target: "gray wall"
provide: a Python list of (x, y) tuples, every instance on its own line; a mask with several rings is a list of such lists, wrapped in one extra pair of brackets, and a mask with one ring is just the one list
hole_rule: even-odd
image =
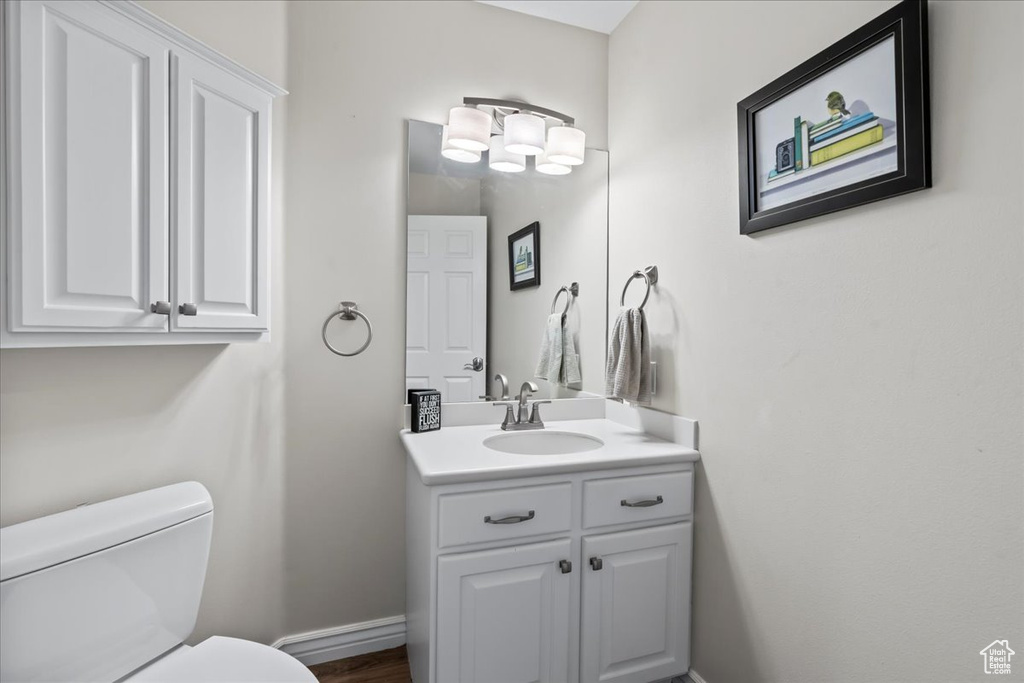
[(662, 369), (655, 407), (700, 420), (702, 460), (697, 487), (692, 665), (710, 683), (773, 681), (927, 681), (984, 679), (979, 651), (996, 638), (1007, 638), (1019, 654), (1024, 643), (1024, 519), (1022, 367), (1024, 292), (1022, 260), (1022, 132), (1018, 124), (992, 127), (1003, 115), (1022, 110), (1024, 3), (931, 3), (933, 189), (746, 237), (738, 235), (736, 102), (893, 5), (886, 2), (639, 3), (610, 40), (611, 293), (632, 269), (651, 263), (661, 266), (661, 282), (648, 307), (655, 357)]

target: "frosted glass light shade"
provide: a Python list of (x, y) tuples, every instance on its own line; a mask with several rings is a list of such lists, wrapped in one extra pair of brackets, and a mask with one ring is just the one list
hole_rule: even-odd
[(536, 156), (535, 167), (538, 172), (549, 175), (565, 175), (571, 173), (572, 169), (571, 167), (551, 160), (549, 155), (542, 153)]
[(512, 153), (532, 156), (543, 152), (545, 141), (545, 124), (543, 118), (530, 114), (517, 113), (506, 116), (504, 120), (504, 127), (505, 149)]
[(491, 127), (491, 118), (489, 114), (481, 110), (470, 107), (455, 107), (450, 110), (448, 129), (448, 142), (452, 147), (472, 151), (481, 152), (488, 149)]
[(578, 165), (584, 163), (585, 145), (585, 134), (582, 130), (567, 126), (559, 126), (551, 129), (548, 133), (546, 150), (547, 158), (553, 162), (569, 166)]
[(448, 126), (442, 126), (442, 145), (441, 153), (444, 158), (463, 163), (476, 163), (480, 161), (481, 157), (481, 152), (462, 149), (452, 146), (448, 139)]
[(494, 136), (490, 139), (489, 156), (489, 167), (494, 170), (504, 172), (520, 172), (525, 170), (526, 166), (525, 155), (510, 153), (504, 144), (502, 136)]

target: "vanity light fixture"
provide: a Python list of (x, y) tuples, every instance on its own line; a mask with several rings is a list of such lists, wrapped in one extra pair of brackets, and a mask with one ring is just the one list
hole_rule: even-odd
[[(574, 126), (575, 119), (559, 112), (516, 100), (466, 97), (462, 106), (451, 109), (447, 129), (447, 137), (443, 137), (442, 154), (447, 158), (473, 164), (479, 159), (459, 154), (453, 150), (475, 152), (488, 151), (490, 168), (506, 172), (519, 172), (526, 169), (526, 156), (536, 156), (536, 170), (551, 175), (564, 175), (572, 171), (570, 167), (584, 163), (585, 133)], [(546, 130), (549, 121), (557, 123), (550, 130)]]
[(481, 159), (481, 152), (462, 149), (452, 146), (448, 139), (448, 125), (442, 126), (442, 148), (441, 152), (442, 156), (453, 161), (464, 163), (478, 163)]
[(585, 134), (582, 130), (569, 126), (558, 126), (548, 131), (547, 138), (546, 154), (548, 159), (556, 163), (571, 166), (582, 164), (584, 160), (585, 148)]
[(506, 172), (521, 172), (525, 170), (526, 166), (526, 159), (524, 155), (510, 152), (504, 144), (504, 136), (500, 135), (496, 135), (490, 138), (490, 145), (488, 155), (488, 163), (490, 168), (497, 171)]
[(504, 127), (505, 147), (509, 152), (531, 156), (537, 155), (544, 152), (545, 138), (545, 122), (541, 117), (528, 113), (517, 113), (508, 115), (504, 119)]
[(549, 154), (543, 152), (535, 157), (535, 167), (538, 172), (549, 175), (565, 175), (571, 173), (572, 169), (571, 166), (556, 162), (552, 160)]
[(470, 151), (482, 152), (488, 149), (491, 129), (491, 117), (485, 111), (469, 106), (451, 108), (449, 116), (448, 131), (448, 143), (453, 147)]

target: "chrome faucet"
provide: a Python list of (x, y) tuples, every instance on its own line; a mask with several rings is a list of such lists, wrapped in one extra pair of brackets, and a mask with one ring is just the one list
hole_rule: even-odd
[[(508, 431), (544, 429), (544, 425), (541, 419), (538, 406), (542, 404), (550, 403), (550, 400), (534, 401), (528, 418), (527, 415), (529, 406), (528, 397), (533, 393), (538, 391), (538, 386), (529, 380), (522, 384), (517, 404), (509, 402), (501, 402), (493, 404), (506, 407), (506, 414), (500, 429)], [(518, 414), (514, 414), (513, 409), (518, 404)]]

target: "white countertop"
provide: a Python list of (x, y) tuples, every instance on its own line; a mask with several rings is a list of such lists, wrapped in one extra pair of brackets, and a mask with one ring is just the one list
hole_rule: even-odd
[(431, 485), (502, 479), (580, 471), (698, 461), (700, 457), (698, 451), (683, 445), (663, 440), (608, 418), (544, 422), (547, 429), (581, 433), (599, 438), (605, 444), (594, 450), (579, 453), (546, 455), (526, 455), (498, 452), (483, 445), (484, 438), (505, 433), (498, 424), (448, 427), (433, 432), (417, 433), (402, 429), (401, 438), (424, 484)]

